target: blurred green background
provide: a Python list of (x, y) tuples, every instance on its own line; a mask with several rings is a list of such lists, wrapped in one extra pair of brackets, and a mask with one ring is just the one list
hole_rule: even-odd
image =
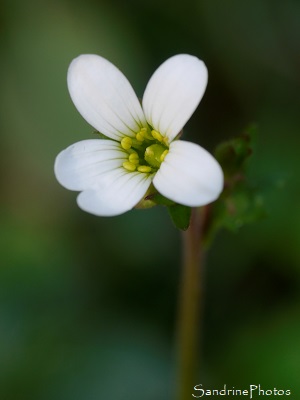
[(53, 167), (55, 156), (68, 145), (91, 136), (92, 130), (77, 112), (69, 97), (66, 82), (66, 72), (71, 59), (82, 53), (96, 53), (108, 58), (124, 72), (140, 97), (152, 72), (168, 57), (181, 52), (193, 54), (204, 60), (209, 70), (209, 84), (202, 102), (185, 129), (185, 137), (212, 151), (217, 143), (240, 133), (251, 123), (257, 123), (259, 135), (250, 173), (252, 181), (260, 187), (268, 215), (263, 221), (241, 228), (238, 234), (222, 231), (217, 237), (208, 257), (205, 281), (205, 308), (202, 369), (198, 381), (208, 388), (221, 388), (224, 383), (237, 388), (260, 383), (264, 388), (291, 389), (293, 399), (300, 399), (300, 209), (299, 205), (300, 83), (300, 2), (296, 0), (279, 1), (201, 0), (170, 1), (48, 0), (35, 1), (5, 0), (1, 3), (1, 119), (0, 300), (0, 400), (92, 400), (96, 399), (133, 400), (173, 400), (176, 385), (174, 345), (180, 265), (180, 233), (173, 228), (165, 209), (135, 210), (116, 218), (97, 218), (81, 211), (75, 204), (76, 194), (61, 187), (54, 178)]

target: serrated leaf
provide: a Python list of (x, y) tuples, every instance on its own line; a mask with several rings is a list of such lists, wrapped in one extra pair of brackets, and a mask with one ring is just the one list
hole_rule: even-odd
[(225, 176), (227, 179), (237, 174), (242, 172), (244, 169), (246, 160), (250, 157), (253, 152), (254, 143), (254, 139), (256, 135), (256, 127), (251, 127), (244, 133), (230, 140), (224, 142), (218, 145), (215, 151), (215, 156), (222, 168)]
[(220, 198), (210, 206), (210, 219), (204, 234), (206, 244), (209, 244), (220, 229), (224, 228), (232, 232), (236, 233), (243, 227), (248, 224), (256, 222), (265, 218), (267, 214), (263, 193), (257, 188), (250, 187), (249, 183), (242, 182), (229, 192)]
[(245, 225), (259, 220), (265, 217), (266, 213), (264, 205), (264, 200), (262, 195), (254, 191), (250, 191), (248, 188), (244, 187), (239, 190), (236, 190), (232, 195), (225, 198), (223, 202), (223, 207), (222, 214), (222, 226), (232, 231), (238, 231), (241, 227)]
[(247, 177), (247, 172), (248, 158), (252, 155), (254, 146), (254, 141), (256, 134), (256, 128), (252, 127), (240, 136), (220, 144), (216, 150), (215, 155), (221, 165), (224, 172), (225, 179), (223, 192), (219, 199), (210, 205), (210, 211), (209, 218), (204, 236), (205, 236), (206, 243), (210, 243), (218, 230), (225, 228), (231, 231), (236, 232), (244, 225), (260, 220), (267, 215), (264, 202), (263, 189), (253, 185)]
[(188, 229), (190, 223), (191, 213), (191, 209), (190, 207), (178, 204), (174, 204), (174, 205), (168, 207), (168, 211), (175, 226), (179, 229), (184, 231)]

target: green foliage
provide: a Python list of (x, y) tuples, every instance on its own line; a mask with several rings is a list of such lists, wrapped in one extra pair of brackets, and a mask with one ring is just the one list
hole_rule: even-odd
[(253, 148), (255, 140), (256, 132), (256, 127), (252, 127), (244, 133), (230, 140), (223, 142), (216, 147), (215, 153), (215, 157), (219, 162), (222, 167), (225, 177), (225, 183), (229, 183), (233, 179), (239, 178), (239, 174), (244, 171), (246, 160), (251, 156), (253, 152)]
[(232, 139), (222, 143), (216, 148), (215, 155), (223, 170), (224, 174), (224, 189), (222, 194), (218, 200), (210, 205), (209, 216), (206, 232), (206, 239), (210, 241), (214, 235), (219, 229), (224, 228), (237, 232), (240, 228), (246, 224), (254, 222), (262, 218), (266, 215), (264, 204), (264, 198), (259, 188), (250, 181), (247, 176), (247, 168), (249, 160), (253, 154), (256, 134), (256, 127), (251, 127), (244, 133)]
[(168, 207), (168, 211), (171, 218), (173, 222), (177, 229), (184, 230), (184, 231), (188, 229), (190, 223), (191, 213), (191, 209), (190, 207), (179, 204), (175, 204), (173, 205)]

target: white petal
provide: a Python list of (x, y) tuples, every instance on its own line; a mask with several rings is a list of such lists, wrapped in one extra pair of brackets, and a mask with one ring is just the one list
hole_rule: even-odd
[(93, 139), (89, 140), (84, 140), (76, 143), (64, 150), (56, 157), (54, 169), (56, 177), (60, 184), (70, 190), (83, 190), (89, 188), (102, 179), (102, 175), (107, 171), (113, 170), (122, 166), (123, 162), (128, 158), (128, 154), (122, 149), (120, 144), (111, 140)]
[(92, 188), (80, 193), (77, 199), (79, 207), (85, 211), (98, 216), (113, 216), (121, 214), (130, 210), (142, 199), (151, 183), (151, 177), (147, 174), (136, 172), (128, 172), (122, 167), (116, 170), (108, 171), (103, 174), (104, 179)]
[(205, 205), (217, 199), (223, 188), (223, 173), (220, 166), (213, 156), (197, 144), (179, 140), (171, 143), (169, 152), (165, 158), (153, 181), (154, 185), (159, 192), (166, 197), (178, 203), (192, 207)]
[(172, 57), (166, 61), (155, 71), (146, 88), (143, 99), (143, 107), (146, 118), (150, 125), (164, 136), (168, 137), (171, 142), (181, 130), (189, 119), (197, 107), (204, 93), (207, 83), (208, 76), (207, 69), (204, 63), (196, 57), (184, 54), (180, 54)]
[(69, 67), (68, 74), (68, 86), (71, 97), (77, 109), (87, 122), (100, 132), (108, 137), (119, 141), (124, 135), (131, 136), (146, 124), (144, 115), (138, 99), (127, 78), (111, 63), (102, 57), (95, 55), (81, 55), (72, 61)]

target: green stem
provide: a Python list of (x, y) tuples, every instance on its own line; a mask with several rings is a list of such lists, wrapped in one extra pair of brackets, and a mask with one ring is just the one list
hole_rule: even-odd
[(203, 284), (202, 280), (203, 262), (202, 236), (206, 213), (206, 208), (196, 208), (192, 210), (191, 220), (189, 229), (183, 235), (183, 264), (181, 288), (180, 287), (178, 330), (178, 354), (179, 372), (178, 370), (179, 387), (178, 400), (186, 400), (192, 398), (193, 388), (196, 384), (196, 373), (199, 366), (199, 356), (200, 329), (199, 325), (201, 320), (202, 306), (202, 290)]

